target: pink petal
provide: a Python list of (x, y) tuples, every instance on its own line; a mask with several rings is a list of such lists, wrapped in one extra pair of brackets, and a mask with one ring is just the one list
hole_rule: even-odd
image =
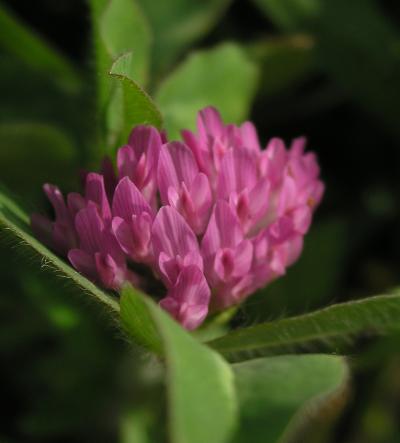
[(280, 217), (273, 223), (269, 227), (269, 233), (272, 244), (282, 243), (288, 240), (295, 232), (294, 228), (293, 217), (289, 215), (284, 216)]
[(80, 249), (71, 249), (68, 254), (68, 258), (74, 268), (89, 279), (93, 281), (97, 281), (97, 274), (96, 265), (94, 259), (92, 255)]
[(202, 215), (203, 213), (207, 214), (209, 213), (212, 201), (212, 196), (211, 189), (209, 181), (207, 177), (204, 173), (198, 173), (194, 179), (190, 187), (190, 194), (194, 205)]
[(233, 275), (235, 277), (242, 277), (247, 274), (250, 270), (252, 264), (253, 256), (253, 243), (249, 240), (244, 240), (237, 246), (234, 252), (235, 256)]
[(135, 246), (133, 241), (130, 227), (126, 221), (120, 217), (114, 217), (112, 221), (112, 231), (120, 246), (124, 253), (125, 253), (129, 256), (133, 255), (135, 251)]
[(208, 143), (201, 143), (197, 138), (192, 132), (187, 130), (181, 131), (182, 137), (186, 145), (192, 152), (196, 160), (199, 169), (210, 177), (212, 169), (211, 161), (212, 163), (211, 155), (209, 150)]
[(136, 156), (135, 152), (131, 146), (126, 145), (118, 149), (117, 156), (117, 166), (119, 178), (122, 178), (126, 176), (130, 177), (132, 180), (133, 176), (134, 167), (137, 162)]
[(168, 292), (167, 297), (160, 301), (160, 305), (167, 310), (187, 329), (194, 329), (202, 323), (208, 312), (208, 306), (210, 298), (210, 290), (203, 274), (197, 266), (187, 266), (180, 273), (176, 283)]
[(69, 218), (69, 214), (67, 208), (65, 204), (64, 198), (59, 188), (56, 186), (50, 184), (46, 184), (42, 187), (44, 191), (51, 203), (54, 209), (55, 213), (55, 218), (61, 220), (66, 220)]
[(267, 177), (271, 181), (273, 185), (279, 184), (285, 172), (285, 167), (287, 163), (288, 159), (288, 155), (284, 143), (281, 139), (277, 138), (272, 138), (268, 144), (266, 150), (262, 152), (260, 162), (260, 171), (262, 175)]
[(103, 254), (99, 252), (95, 254), (95, 260), (97, 272), (99, 276), (101, 282), (105, 287), (110, 289), (117, 290), (121, 287), (125, 279), (125, 267), (118, 264), (110, 254)]
[(218, 250), (215, 256), (214, 263), (214, 269), (216, 274), (222, 282), (228, 282), (231, 278), (234, 270), (235, 262), (234, 251), (229, 248), (225, 248)]
[(312, 212), (309, 206), (302, 206), (293, 211), (292, 215), (293, 221), (294, 230), (298, 233), (304, 235), (307, 233), (310, 227), (312, 219)]
[(67, 199), (67, 203), (69, 211), (73, 218), (77, 213), (78, 212), (85, 207), (86, 207), (86, 201), (84, 197), (78, 193), (74, 192), (72, 192), (68, 194)]
[(205, 137), (210, 136), (218, 138), (222, 137), (224, 134), (224, 125), (220, 114), (215, 108), (210, 106), (205, 108), (198, 113), (197, 124), (198, 129), (200, 137)]
[(136, 261), (141, 262), (151, 262), (152, 256), (150, 249), (150, 243), (152, 219), (148, 213), (144, 212), (137, 216), (132, 216), (131, 223), (125, 222), (125, 220), (119, 217), (115, 217), (112, 222), (112, 230), (123, 252)]
[(162, 143), (160, 134), (157, 129), (151, 126), (141, 125), (137, 125), (132, 131), (129, 137), (128, 144), (134, 149), (136, 159), (139, 159), (143, 153), (147, 153), (147, 156), (149, 164), (149, 169), (155, 170), (158, 160), (159, 153)]
[(97, 204), (102, 218), (107, 221), (111, 220), (111, 211), (110, 206), (107, 195), (105, 190), (104, 179), (100, 174), (94, 173), (89, 173), (86, 178), (85, 198), (89, 201), (91, 201)]
[(307, 140), (305, 137), (298, 137), (292, 141), (290, 148), (290, 152), (291, 156), (302, 156), (304, 153), (304, 151)]
[(242, 124), (240, 128), (241, 135), (243, 146), (248, 149), (256, 152), (260, 152), (261, 148), (258, 137), (256, 128), (253, 123), (247, 121)]
[(219, 200), (215, 206), (203, 239), (201, 246), (203, 257), (206, 257), (214, 254), (219, 248), (232, 247), (237, 245), (242, 240), (243, 236), (239, 221), (227, 202)]
[(297, 200), (299, 195), (295, 180), (289, 175), (285, 177), (282, 188), (279, 195), (278, 211), (278, 215), (284, 215), (288, 211), (292, 209), (298, 204)]
[(198, 243), (195, 235), (183, 217), (173, 208), (169, 206), (164, 206), (159, 211), (154, 221), (152, 229), (152, 242), (156, 257), (158, 257), (161, 252), (165, 252), (171, 257), (178, 255), (184, 257), (190, 252), (198, 250)]
[(186, 307), (182, 307), (179, 314), (181, 323), (184, 328), (188, 330), (193, 330), (199, 327), (203, 322), (207, 316), (208, 312), (208, 305), (190, 305)]
[(116, 187), (112, 204), (112, 212), (114, 216), (121, 217), (127, 221), (131, 220), (132, 215), (138, 215), (145, 212), (153, 216), (153, 211), (152, 209), (136, 186), (132, 182), (128, 177), (123, 177)]
[(81, 249), (93, 254), (94, 253), (101, 250), (103, 237), (104, 224), (95, 205), (90, 203), (87, 208), (81, 209), (76, 216), (75, 221), (75, 227), (79, 236)]
[(158, 166), (158, 184), (163, 204), (168, 204), (168, 191), (169, 187), (180, 188), (182, 182), (183, 182), (190, 186), (198, 172), (198, 167), (194, 157), (191, 151), (184, 143), (178, 142), (170, 142), (163, 146), (161, 150)]
[(287, 266), (290, 266), (298, 260), (301, 254), (303, 248), (304, 240), (303, 236), (299, 235), (292, 239), (289, 243), (287, 253)]
[(250, 190), (256, 185), (258, 172), (256, 163), (253, 156), (246, 150), (228, 150), (223, 158), (217, 186), (217, 194), (219, 198), (229, 198), (232, 192), (240, 192), (247, 188)]

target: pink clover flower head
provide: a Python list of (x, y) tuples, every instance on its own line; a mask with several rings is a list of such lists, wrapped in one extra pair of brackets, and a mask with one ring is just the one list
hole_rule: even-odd
[(78, 238), (74, 224), (74, 216), (83, 206), (79, 196), (71, 193), (66, 203), (63, 195), (57, 186), (49, 184), (44, 184), (43, 189), (54, 210), (55, 219), (52, 221), (43, 215), (36, 213), (32, 214), (31, 219), (31, 223), (32, 229), (38, 238), (46, 244), (51, 245), (60, 255), (66, 255), (69, 250), (78, 244)]
[(190, 226), (196, 234), (201, 234), (204, 230), (210, 215), (212, 200), (211, 190), (208, 178), (204, 173), (200, 172), (194, 156), (188, 147), (184, 144), (180, 142), (172, 142), (166, 144), (162, 147), (158, 167), (158, 184), (162, 203), (173, 207), (184, 216)]
[(120, 180), (115, 190), (112, 205), (113, 220), (112, 221), (112, 231), (121, 248), (128, 257), (137, 262), (152, 263), (153, 257), (150, 242), (151, 230), (155, 214), (153, 210), (142, 194), (129, 178), (130, 177), (126, 176)]
[(118, 175), (120, 179), (126, 176), (129, 177), (150, 204), (155, 205), (155, 200), (157, 188), (157, 169), (158, 159), (162, 143), (162, 136), (157, 129), (150, 126), (139, 125), (134, 128), (129, 137), (128, 144), (118, 149), (117, 158)]
[(134, 284), (138, 284), (138, 279), (133, 272), (127, 268), (125, 257), (109, 227), (106, 222), (102, 217), (97, 207), (93, 202), (89, 202), (87, 206), (79, 211), (75, 218), (75, 225), (79, 238), (79, 248), (71, 249), (68, 253), (68, 257), (73, 266), (80, 272), (92, 280), (101, 283), (104, 287), (116, 290), (122, 287), (125, 282), (130, 282)]
[(245, 122), (241, 125), (225, 124), (215, 108), (209, 107), (199, 111), (196, 131), (182, 130), (182, 140), (167, 140), (166, 134), (150, 126), (139, 125), (133, 129), (126, 145), (118, 149), (115, 170), (111, 159), (104, 159), (100, 173), (85, 173), (85, 194), (71, 193), (65, 199), (55, 185), (45, 185), (44, 189), (54, 209), (54, 221), (37, 214), (32, 214), (32, 227), (37, 236), (59, 253), (67, 257), (76, 269), (93, 281), (111, 290), (119, 290), (126, 281), (145, 289), (159, 288), (160, 306), (187, 329), (194, 329), (200, 326), (210, 312), (216, 312), (243, 301), (253, 292), (285, 274), (287, 268), (299, 258), (315, 210), (323, 196), (324, 186), (319, 177), (320, 169), (314, 153), (305, 151), (306, 139), (296, 138), (288, 149), (280, 138), (272, 138), (263, 149), (253, 123)]
[(172, 206), (163, 206), (159, 211), (154, 221), (152, 229), (152, 243), (154, 255), (156, 262), (156, 269), (162, 279), (167, 287), (173, 286), (176, 282), (183, 268), (192, 265), (197, 266), (203, 272), (203, 260), (199, 248), (198, 241), (194, 233), (181, 215)]

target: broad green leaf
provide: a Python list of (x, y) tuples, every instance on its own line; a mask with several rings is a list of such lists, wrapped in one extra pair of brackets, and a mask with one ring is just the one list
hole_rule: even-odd
[(229, 4), (230, 0), (173, 0), (157, 2), (158, 1), (139, 0), (139, 1), (150, 23), (155, 36), (154, 43), (153, 65), (156, 71), (161, 71), (174, 62), (178, 55), (191, 45), (214, 26), (220, 16)]
[(41, 192), (42, 184), (46, 182), (57, 183), (61, 185), (67, 185), (73, 182), (76, 174), (77, 162), (77, 150), (70, 139), (59, 129), (45, 124), (21, 122), (0, 124), (0, 163), (2, 167), (1, 179), (3, 183), (23, 196), (25, 200), (29, 202)]
[(77, 70), (71, 64), (68, 60), (53, 48), (38, 35), (26, 25), (19, 20), (15, 15), (0, 3), (0, 47), (21, 60), (28, 66), (40, 72), (50, 79), (69, 91), (77, 91), (81, 86), (81, 80)]
[(84, 290), (88, 295), (92, 296), (99, 301), (115, 312), (119, 312), (119, 305), (115, 298), (100, 289), (77, 272), (40, 242), (30, 233), (28, 216), (14, 203), (12, 199), (5, 194), (5, 192), (0, 190), (0, 229), (6, 231), (16, 238), (17, 242), (22, 246), (26, 246), (33, 250), (42, 259), (42, 268), (52, 270), (61, 276), (70, 280)]
[(132, 287), (128, 287), (123, 292), (120, 303), (121, 313), (121, 319), (122, 325), (126, 332), (134, 339), (134, 343), (161, 355), (163, 347), (159, 333), (155, 325), (147, 304), (145, 300), (136, 289)]
[(340, 357), (323, 355), (292, 355), (257, 359), (233, 365), (241, 414), (240, 429), (233, 443), (272, 443), (285, 442), (306, 423), (308, 419), (314, 416), (331, 401), (337, 401), (338, 397), (343, 396), (348, 379), (348, 372), (344, 359)]
[(120, 57), (113, 65), (109, 74), (117, 79), (122, 90), (122, 111), (123, 115), (122, 140), (126, 140), (130, 132), (135, 125), (142, 124), (146, 124), (161, 128), (162, 122), (162, 118), (160, 113), (150, 96), (133, 80), (131, 68), (133, 61), (133, 55), (129, 53)]
[(195, 124), (196, 114), (201, 108), (210, 105), (217, 107), (227, 122), (240, 123), (247, 117), (256, 89), (258, 77), (258, 71), (256, 65), (248, 59), (244, 50), (234, 44), (226, 43), (209, 50), (204, 50), (193, 53), (161, 84), (156, 96), (156, 100), (162, 112), (168, 134), (173, 138), (178, 136), (180, 129), (186, 128), (193, 129)]
[[(151, 318), (161, 339), (167, 370), (167, 376), (170, 428), (170, 441), (177, 443), (219, 443), (228, 442), (234, 427), (236, 412), (236, 401), (233, 383), (233, 376), (230, 366), (216, 353), (193, 338), (166, 313), (157, 306), (151, 299), (128, 287), (123, 290), (121, 302), (121, 311), (122, 321), (128, 333), (138, 330), (142, 324), (136, 310), (138, 306), (147, 307), (148, 311), (145, 315), (146, 321)], [(132, 338), (137, 341), (137, 333), (133, 332)]]
[[(120, 84), (115, 78), (110, 77), (109, 73), (112, 69), (115, 74), (119, 74), (120, 57), (130, 52), (129, 63), (124, 62), (124, 71), (123, 76), (128, 78), (135, 83), (135, 88), (139, 89), (136, 83), (144, 86), (148, 78), (149, 59), (150, 55), (151, 35), (148, 25), (135, 0), (89, 0), (92, 18), (92, 29), (96, 60), (96, 74), (98, 94), (98, 109), (102, 126), (101, 136), (109, 150), (114, 148), (122, 141), (126, 134), (126, 128), (130, 123), (131, 127), (135, 122), (130, 122), (131, 114), (125, 114), (126, 109), (126, 100)], [(141, 116), (143, 100), (134, 100), (135, 112), (139, 123), (144, 123), (147, 118), (147, 108), (143, 108), (143, 119)]]
[(128, 52), (132, 52), (131, 74), (140, 85), (145, 86), (148, 77), (150, 48), (151, 42), (151, 34), (147, 23), (137, 4), (134, 0), (111, 0), (104, 11), (100, 20), (100, 33), (105, 49), (113, 61), (122, 55)]
[(299, 349), (306, 350), (317, 348), (328, 351), (335, 351), (356, 337), (363, 334), (374, 335), (381, 335), (400, 331), (400, 292), (396, 290), (394, 294), (371, 297), (367, 299), (334, 305), (330, 307), (304, 315), (261, 324), (251, 327), (240, 329), (207, 343), (213, 348), (230, 360), (244, 360), (256, 355), (274, 355), (292, 352)]

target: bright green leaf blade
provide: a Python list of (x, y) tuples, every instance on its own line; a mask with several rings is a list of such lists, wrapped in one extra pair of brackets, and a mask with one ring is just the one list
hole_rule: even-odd
[(96, 78), (98, 83), (99, 106), (102, 112), (109, 100), (110, 91), (112, 91), (112, 82), (108, 75), (112, 65), (121, 55), (131, 51), (134, 55), (134, 66), (135, 80), (143, 85), (147, 80), (149, 64), (149, 56), (151, 41), (151, 34), (148, 25), (135, 0), (89, 0), (92, 20), (92, 30), (97, 72)]
[(348, 372), (344, 359), (340, 357), (321, 355), (293, 355), (257, 359), (233, 365), (241, 414), (241, 427), (233, 443), (247, 442), (252, 443), (274, 443), (287, 441), (305, 422), (329, 402), (338, 398), (344, 394), (348, 378)]
[[(149, 298), (127, 287), (122, 293), (121, 308), (122, 321), (128, 332), (137, 331), (140, 326), (140, 320), (136, 312), (130, 312), (139, 306), (148, 308), (146, 318), (151, 317), (162, 341), (163, 347), (163, 352), (167, 367), (169, 405), (170, 417), (170, 440), (176, 443), (219, 443), (228, 442), (234, 427), (236, 412), (236, 401), (233, 383), (233, 376), (230, 366), (216, 353), (200, 343), (191, 336), (167, 314), (163, 311)], [(132, 339), (138, 339), (135, 332)], [(139, 322), (128, 325), (132, 322)]]
[(109, 74), (117, 79), (122, 87), (123, 107), (123, 118), (122, 139), (126, 140), (130, 132), (135, 125), (142, 124), (151, 125), (161, 129), (162, 122), (162, 118), (160, 113), (152, 99), (134, 80), (131, 73), (131, 68), (133, 61), (133, 55), (129, 53), (120, 57), (113, 65)]
[(162, 350), (163, 348), (159, 332), (158, 332), (148, 308), (148, 307), (144, 299), (136, 289), (132, 287), (129, 287), (123, 290), (123, 291), (120, 303), (121, 319), (122, 325), (124, 329), (134, 340), (135, 344), (137, 344), (160, 355), (162, 354)]
[(166, 128), (171, 139), (179, 135), (179, 130), (184, 128), (193, 129), (197, 112), (202, 108), (209, 105), (217, 107), (227, 122), (240, 123), (247, 117), (252, 100), (256, 91), (258, 72), (256, 65), (248, 59), (244, 51), (234, 44), (224, 44), (210, 50), (198, 51), (187, 58), (161, 85), (156, 96), (156, 100), (159, 105), (165, 120)]
[(138, 0), (151, 24), (155, 37), (154, 42), (154, 51), (153, 64), (156, 70), (161, 71), (174, 62), (178, 55), (209, 31), (229, 4), (230, 0), (173, 0), (157, 2), (158, 1)]
[(308, 314), (267, 323), (263, 323), (249, 328), (240, 329), (208, 343), (213, 348), (230, 360), (245, 360), (254, 355), (274, 355), (288, 353), (298, 349), (318, 349), (334, 351), (362, 333), (381, 335), (400, 330), (400, 294), (398, 290), (395, 294), (377, 296), (362, 300), (339, 304)]
[(81, 85), (80, 75), (70, 62), (47, 43), (37, 34), (31, 30), (0, 3), (0, 47), (6, 51), (22, 60), (28, 66), (44, 74), (50, 79), (68, 90), (76, 91)]
[(129, 0), (111, 0), (105, 9), (100, 20), (100, 33), (105, 49), (114, 61), (122, 55), (128, 52), (132, 52), (132, 66), (131, 70), (135, 80), (144, 87), (148, 77), (149, 60), (151, 40), (151, 35), (149, 27), (144, 17), (135, 1)]
[(41, 191), (42, 184), (46, 182), (54, 183), (56, 182), (62, 186), (71, 184), (74, 180), (76, 173), (78, 152), (72, 141), (59, 129), (45, 124), (22, 122), (0, 124), (0, 163), (2, 167), (1, 179), (3, 183), (20, 194), (29, 204)]
[(77, 272), (52, 252), (35, 238), (34, 238), (30, 232), (28, 221), (28, 216), (2, 191), (0, 191), (0, 229), (4, 229), (15, 237), (22, 246), (26, 246), (30, 248), (42, 258), (42, 269), (48, 268), (52, 270), (63, 277), (71, 280), (89, 294), (115, 312), (119, 312), (119, 304), (112, 296), (101, 290), (92, 283)]
[[(118, 73), (119, 58), (127, 53), (131, 53), (128, 67), (126, 62), (124, 68), (130, 69), (122, 75), (135, 83), (144, 86), (148, 79), (149, 63), (151, 40), (151, 34), (146, 21), (137, 4), (134, 0), (89, 0), (92, 19), (92, 29), (96, 63), (96, 77), (98, 93), (98, 114), (102, 126), (100, 136), (106, 149), (110, 151), (123, 141), (126, 134), (126, 127), (135, 123), (130, 121), (131, 115), (124, 112), (130, 108), (124, 105), (125, 98), (119, 83), (108, 74), (114, 69)], [(143, 107), (143, 119), (140, 116), (142, 101), (133, 102), (138, 122), (146, 120), (147, 107)]]

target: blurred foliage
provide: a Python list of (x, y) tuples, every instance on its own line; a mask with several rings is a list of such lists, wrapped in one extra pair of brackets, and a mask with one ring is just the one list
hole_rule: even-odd
[(242, 122), (249, 113), (250, 104), (255, 94), (257, 78), (257, 70), (256, 65), (246, 58), (244, 51), (232, 44), (224, 44), (210, 50), (194, 53), (186, 60), (161, 83), (156, 98), (165, 119), (165, 125), (170, 138), (179, 137), (179, 130), (183, 128), (195, 129), (195, 113), (211, 103), (218, 108), (228, 121), (236, 123)]
[[(319, 156), (328, 190), (306, 242), (303, 257), (285, 276), (249, 300), (232, 321), (232, 325), (247, 325), (305, 312), (336, 302), (382, 293), (399, 284), (400, 252), (399, 170), (400, 166), (398, 107), (400, 96), (399, 3), (388, 0), (232, 0), (166, 0), (162, 3), (148, 0), (67, 0), (7, 1), (0, 7), (0, 150), (1, 182), (18, 195), (28, 210), (44, 210), (40, 187), (43, 181), (55, 181), (67, 189), (77, 187), (76, 170), (96, 163), (104, 152), (110, 152), (125, 138), (130, 125), (144, 118), (134, 111), (138, 100), (148, 111), (146, 121), (161, 126), (161, 118), (146, 88), (161, 110), (171, 135), (181, 126), (193, 127), (195, 110), (208, 103), (219, 107), (227, 121), (238, 121), (250, 117), (257, 123), (262, 141), (279, 134), (287, 140), (304, 133)], [(128, 347), (104, 309), (88, 302), (64, 279), (37, 271), (37, 258), (9, 247), (8, 235), (2, 232), (0, 352), (4, 410), (0, 428), (0, 442), (89, 442), (156, 443), (166, 441), (164, 370), (139, 349)], [(313, 443), (400, 443), (398, 413), (400, 405), (399, 370), (400, 335), (373, 340), (366, 336), (356, 338), (357, 354), (348, 359), (354, 371), (350, 401), (339, 418), (334, 397), (319, 413), (318, 423), (292, 438)], [(261, 397), (285, 385), (289, 378), (297, 383), (296, 397), (286, 398), (280, 390), (284, 413), (315, 393), (302, 391), (310, 380), (329, 390), (329, 376), (307, 375), (307, 355), (303, 365), (293, 367), (283, 356), (270, 365), (286, 366), (268, 374), (258, 367), (253, 389)], [(261, 426), (256, 413), (259, 409), (257, 398), (238, 398), (238, 402), (249, 402), (247, 420)], [(2, 196), (1, 207), (19, 227), (25, 218)], [(185, 380), (183, 386), (175, 385), (184, 413), (187, 398), (181, 388), (191, 381)], [(107, 76), (113, 63), (114, 78)], [(177, 337), (169, 338), (172, 349)]]

